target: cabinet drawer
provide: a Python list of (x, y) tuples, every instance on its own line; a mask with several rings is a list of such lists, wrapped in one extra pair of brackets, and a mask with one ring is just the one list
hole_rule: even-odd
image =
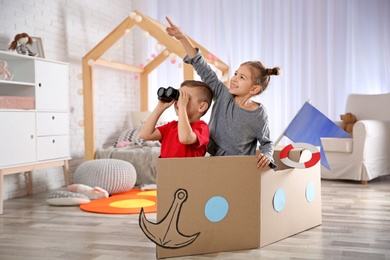
[(60, 136), (50, 136), (38, 137), (37, 140), (37, 160), (40, 161), (55, 159), (62, 158), (66, 158), (70, 156), (70, 149), (69, 136), (67, 135), (62, 135)]
[(65, 135), (69, 134), (69, 114), (67, 113), (52, 113), (41, 112), (37, 113), (37, 136), (58, 135)]

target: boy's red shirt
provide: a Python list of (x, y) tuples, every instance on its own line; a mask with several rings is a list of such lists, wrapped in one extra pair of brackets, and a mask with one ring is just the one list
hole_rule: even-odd
[(166, 158), (189, 157), (202, 157), (206, 154), (209, 141), (209, 128), (206, 122), (202, 120), (195, 122), (190, 124), (192, 129), (197, 136), (199, 142), (189, 145), (181, 144), (179, 140), (178, 133), (178, 121), (174, 120), (164, 125), (158, 127), (159, 130), (162, 136), (161, 143), (161, 151), (160, 158)]

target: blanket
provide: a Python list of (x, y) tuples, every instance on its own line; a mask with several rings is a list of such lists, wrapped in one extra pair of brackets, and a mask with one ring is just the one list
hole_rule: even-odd
[(120, 148), (116, 148), (112, 146), (105, 148), (101, 148), (97, 149), (96, 154), (96, 159), (105, 159), (109, 158), (123, 160), (129, 162), (133, 165), (136, 170), (137, 176), (137, 180), (135, 185), (139, 187), (143, 185), (152, 184), (156, 184), (156, 165), (157, 159), (160, 154), (160, 145), (155, 143), (145, 145), (138, 145), (128, 146)]

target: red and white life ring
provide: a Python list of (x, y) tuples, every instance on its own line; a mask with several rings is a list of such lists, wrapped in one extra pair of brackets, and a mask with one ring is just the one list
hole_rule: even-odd
[[(280, 154), (280, 160), (286, 165), (295, 168), (309, 168), (317, 164), (321, 157), (321, 155), (318, 149), (314, 146), (310, 144), (306, 143), (296, 143), (285, 146), (281, 151)], [(302, 163), (292, 161), (288, 156), (289, 152), (295, 148), (304, 148), (310, 151), (311, 153), (311, 158), (309, 161)]]

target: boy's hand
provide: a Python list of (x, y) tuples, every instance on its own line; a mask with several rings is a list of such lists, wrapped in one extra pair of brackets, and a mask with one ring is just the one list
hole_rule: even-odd
[(168, 22), (170, 26), (166, 28), (166, 32), (171, 36), (175, 37), (178, 41), (179, 40), (183, 38), (183, 34), (179, 28), (171, 22), (171, 21), (167, 16), (166, 19)]
[(184, 91), (180, 89), (178, 89), (180, 94), (177, 103), (178, 108), (182, 109), (186, 109), (188, 103), (190, 98), (190, 95)]
[(174, 104), (177, 101), (173, 100), (170, 102), (166, 102), (159, 100), (157, 106), (160, 109), (164, 111)]

